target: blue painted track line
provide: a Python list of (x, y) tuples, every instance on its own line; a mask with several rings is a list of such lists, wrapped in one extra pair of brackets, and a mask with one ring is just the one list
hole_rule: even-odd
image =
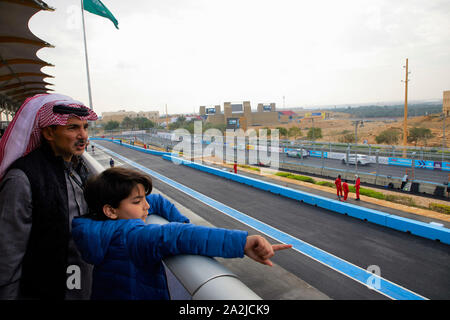
[[(264, 223), (192, 189), (185, 186), (137, 163), (110, 150), (97, 144), (95, 145), (113, 156), (118, 158), (132, 166), (156, 178), (199, 201), (256, 230), (279, 242), (293, 245), (293, 249), (330, 268), (391, 299), (398, 300), (425, 300), (428, 299), (405, 288), (368, 271), (301, 240)], [(369, 284), (376, 284), (374, 287)]]

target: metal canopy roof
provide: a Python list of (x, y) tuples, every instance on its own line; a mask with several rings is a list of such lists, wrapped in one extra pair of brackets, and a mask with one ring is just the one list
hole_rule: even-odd
[(52, 84), (44, 81), (44, 78), (53, 78), (53, 76), (44, 73), (40, 70), (46, 66), (54, 66), (38, 58), (36, 54), (39, 49), (53, 46), (34, 35), (29, 29), (28, 24), (31, 17), (38, 12), (42, 10), (55, 11), (41, 0), (0, 0), (0, 111), (12, 114), (16, 112), (27, 97), (40, 93), (46, 93), (50, 90), (45, 87)]

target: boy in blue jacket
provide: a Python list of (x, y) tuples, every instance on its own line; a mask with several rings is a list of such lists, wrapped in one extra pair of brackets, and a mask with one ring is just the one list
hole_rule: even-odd
[[(262, 236), (250, 236), (244, 231), (205, 227), (192, 225), (187, 218), (180, 214), (173, 204), (160, 195), (151, 195), (152, 182), (149, 176), (138, 171), (119, 167), (108, 169), (88, 181), (84, 193), (89, 209), (89, 214), (73, 220), (72, 225), (73, 238), (84, 260), (94, 266), (92, 293), (91, 299), (170, 299), (162, 259), (167, 256), (181, 254), (195, 254), (214, 257), (234, 258), (246, 255), (258, 262), (272, 266), (270, 259), (275, 251), (293, 247), (285, 244), (272, 245)], [(159, 214), (171, 223), (165, 225), (145, 224), (146, 217), (152, 213)]]

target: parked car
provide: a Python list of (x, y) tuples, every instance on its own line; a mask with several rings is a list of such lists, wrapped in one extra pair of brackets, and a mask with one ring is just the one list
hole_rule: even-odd
[[(355, 164), (357, 160), (357, 163), (359, 165), (369, 165), (371, 162), (368, 156), (367, 155), (363, 155), (357, 154), (359, 155), (349, 155), (348, 159), (348, 163), (351, 164)], [(343, 164), (347, 164), (347, 158), (345, 157), (342, 161)]]
[(288, 151), (287, 152), (287, 156), (290, 157), (294, 157), (301, 158), (303, 154), (303, 157), (307, 157), (309, 156), (309, 152), (305, 149), (293, 149)]

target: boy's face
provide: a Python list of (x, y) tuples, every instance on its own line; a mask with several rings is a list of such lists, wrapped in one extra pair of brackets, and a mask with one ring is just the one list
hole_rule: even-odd
[(146, 199), (145, 194), (145, 190), (142, 184), (138, 184), (132, 191), (129, 196), (121, 201), (118, 208), (112, 208), (111, 206), (107, 205), (104, 206), (104, 212), (109, 218), (114, 219), (140, 219), (144, 221), (148, 215), (148, 210), (150, 207)]

